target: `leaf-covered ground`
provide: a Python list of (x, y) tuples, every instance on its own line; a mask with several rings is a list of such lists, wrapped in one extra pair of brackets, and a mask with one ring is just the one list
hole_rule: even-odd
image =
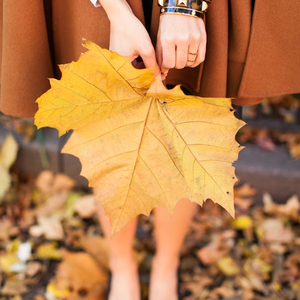
[[(7, 192), (2, 180), (0, 184), (0, 190), (5, 196), (0, 202), (0, 300), (56, 300), (65, 299), (98, 300), (105, 299), (108, 279), (107, 250), (95, 213), (92, 197), (74, 189), (72, 180), (61, 174), (55, 175), (50, 172), (43, 172), (38, 179), (29, 176), (23, 177), (16, 173), (9, 175), (7, 164), (2, 165), (0, 156), (0, 179), (11, 180), (11, 187)], [(208, 300), (223, 299), (229, 300), (264, 299), (300, 300), (300, 240), (299, 201), (297, 196), (282, 200), (285, 205), (275, 205), (268, 194), (264, 194), (263, 207), (253, 204), (254, 189), (246, 184), (235, 190), (235, 198), (237, 217), (235, 221), (218, 206), (208, 202), (195, 217), (183, 247), (179, 279), (182, 299)], [(250, 107), (243, 110), (243, 117), (283, 120), (287, 123), (299, 123), (299, 99), (289, 96), (265, 100), (260, 107)], [(299, 135), (295, 132), (289, 133), (263, 129), (245, 127), (239, 136), (240, 142), (251, 141), (270, 152), (278, 143), (284, 143), (289, 147), (292, 158), (299, 158)], [(140, 276), (142, 287), (143, 300), (147, 298), (149, 270), (155, 247), (152, 235), (153, 229), (151, 218), (141, 217), (135, 242), (136, 257), (140, 264)], [(35, 133), (31, 120), (12, 119), (2, 115), (0, 119), (7, 127), (24, 135), (25, 140), (30, 140)]]
[[(12, 186), (0, 204), (0, 261), (1, 269), (0, 278), (1, 284), (0, 299), (29, 300), (79, 299), (86, 300), (104, 299), (108, 282), (108, 254), (106, 244), (101, 235), (101, 229), (98, 224), (92, 196), (73, 189), (74, 181), (62, 174), (54, 174), (45, 170), (37, 179), (12, 176)], [(267, 193), (263, 200), (264, 206), (255, 206), (252, 199), (256, 190), (244, 184), (235, 189), (236, 219), (234, 220), (220, 207), (208, 201), (195, 217), (183, 247), (179, 276), (181, 299), (213, 300), (218, 299), (262, 299), (300, 299), (300, 245), (299, 200), (297, 196), (292, 197), (283, 205), (276, 205)], [(147, 299), (150, 263), (155, 249), (152, 222), (151, 218), (141, 217), (134, 246), (140, 267), (140, 276), (142, 287), (142, 299)]]

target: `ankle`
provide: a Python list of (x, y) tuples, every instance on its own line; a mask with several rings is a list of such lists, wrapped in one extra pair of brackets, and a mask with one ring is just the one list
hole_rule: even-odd
[(137, 264), (136, 260), (132, 257), (128, 256), (130, 257), (120, 257), (110, 258), (110, 262), (109, 263), (111, 272), (117, 271), (118, 272), (124, 270), (132, 270), (137, 269)]
[(153, 257), (152, 266), (153, 271), (157, 271), (155, 270), (158, 269), (162, 272), (168, 271), (175, 272), (173, 271), (177, 272), (178, 268), (179, 268), (180, 260), (178, 256), (176, 255), (163, 255), (163, 256), (158, 254)]

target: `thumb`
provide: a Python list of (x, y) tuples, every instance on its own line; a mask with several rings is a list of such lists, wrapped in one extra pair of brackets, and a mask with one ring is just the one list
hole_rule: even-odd
[(143, 61), (146, 68), (155, 68), (154, 75), (157, 76), (161, 73), (160, 72), (159, 67), (157, 62), (154, 48), (152, 47), (152, 51), (146, 54), (140, 53), (140, 55)]

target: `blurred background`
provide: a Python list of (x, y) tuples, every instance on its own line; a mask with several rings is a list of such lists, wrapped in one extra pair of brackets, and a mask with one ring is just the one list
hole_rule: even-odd
[[(237, 133), (237, 141), (244, 146), (235, 165), (238, 182), (235, 189), (236, 219), (232, 220), (224, 210), (211, 202), (206, 203), (194, 220), (183, 248), (179, 279), (181, 299), (229, 299), (291, 299), (300, 300), (300, 223), (299, 219), (300, 171), (300, 94), (263, 99), (262, 104), (241, 108), (241, 118), (248, 124)], [(0, 114), (0, 300), (9, 299), (19, 300), (68, 299), (97, 300), (105, 298), (109, 280), (107, 249), (95, 213), (92, 193), (85, 178), (80, 176), (80, 163), (76, 157), (59, 153), (71, 133), (59, 138), (55, 129), (47, 128), (36, 130), (32, 119), (19, 119)], [(135, 243), (136, 257), (140, 265), (143, 299), (147, 299), (150, 264), (155, 248), (151, 218), (141, 216)]]

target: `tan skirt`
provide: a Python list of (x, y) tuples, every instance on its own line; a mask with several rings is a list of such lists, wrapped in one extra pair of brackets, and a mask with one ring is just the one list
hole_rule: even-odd
[[(194, 69), (172, 70), (168, 77), (168, 84), (181, 84), (198, 95), (213, 97), (235, 97), (233, 103), (241, 105), (247, 105), (259, 102), (264, 97), (300, 92), (300, 78), (298, 74), (300, 69), (300, 24), (298, 20), (300, 13), (300, 2), (281, 0), (256, 0), (254, 5), (254, 0), (214, 0), (206, 16), (206, 25), (208, 38), (206, 59), (202, 65)], [(35, 100), (49, 88), (48, 77), (60, 77), (57, 65), (77, 60), (81, 52), (85, 51), (81, 44), (82, 38), (91, 40), (103, 47), (108, 47), (109, 39), (109, 22), (103, 9), (94, 7), (89, 0), (20, 0), (16, 1), (1, 0), (0, 15), (1, 51), (0, 55), (1, 73), (1, 88), (0, 109), (5, 113), (17, 116), (33, 116), (37, 108)], [(154, 44), (159, 21), (159, 11), (155, 0), (153, 6), (151, 36)], [(128, 0), (136, 16), (144, 23), (141, 0)]]

